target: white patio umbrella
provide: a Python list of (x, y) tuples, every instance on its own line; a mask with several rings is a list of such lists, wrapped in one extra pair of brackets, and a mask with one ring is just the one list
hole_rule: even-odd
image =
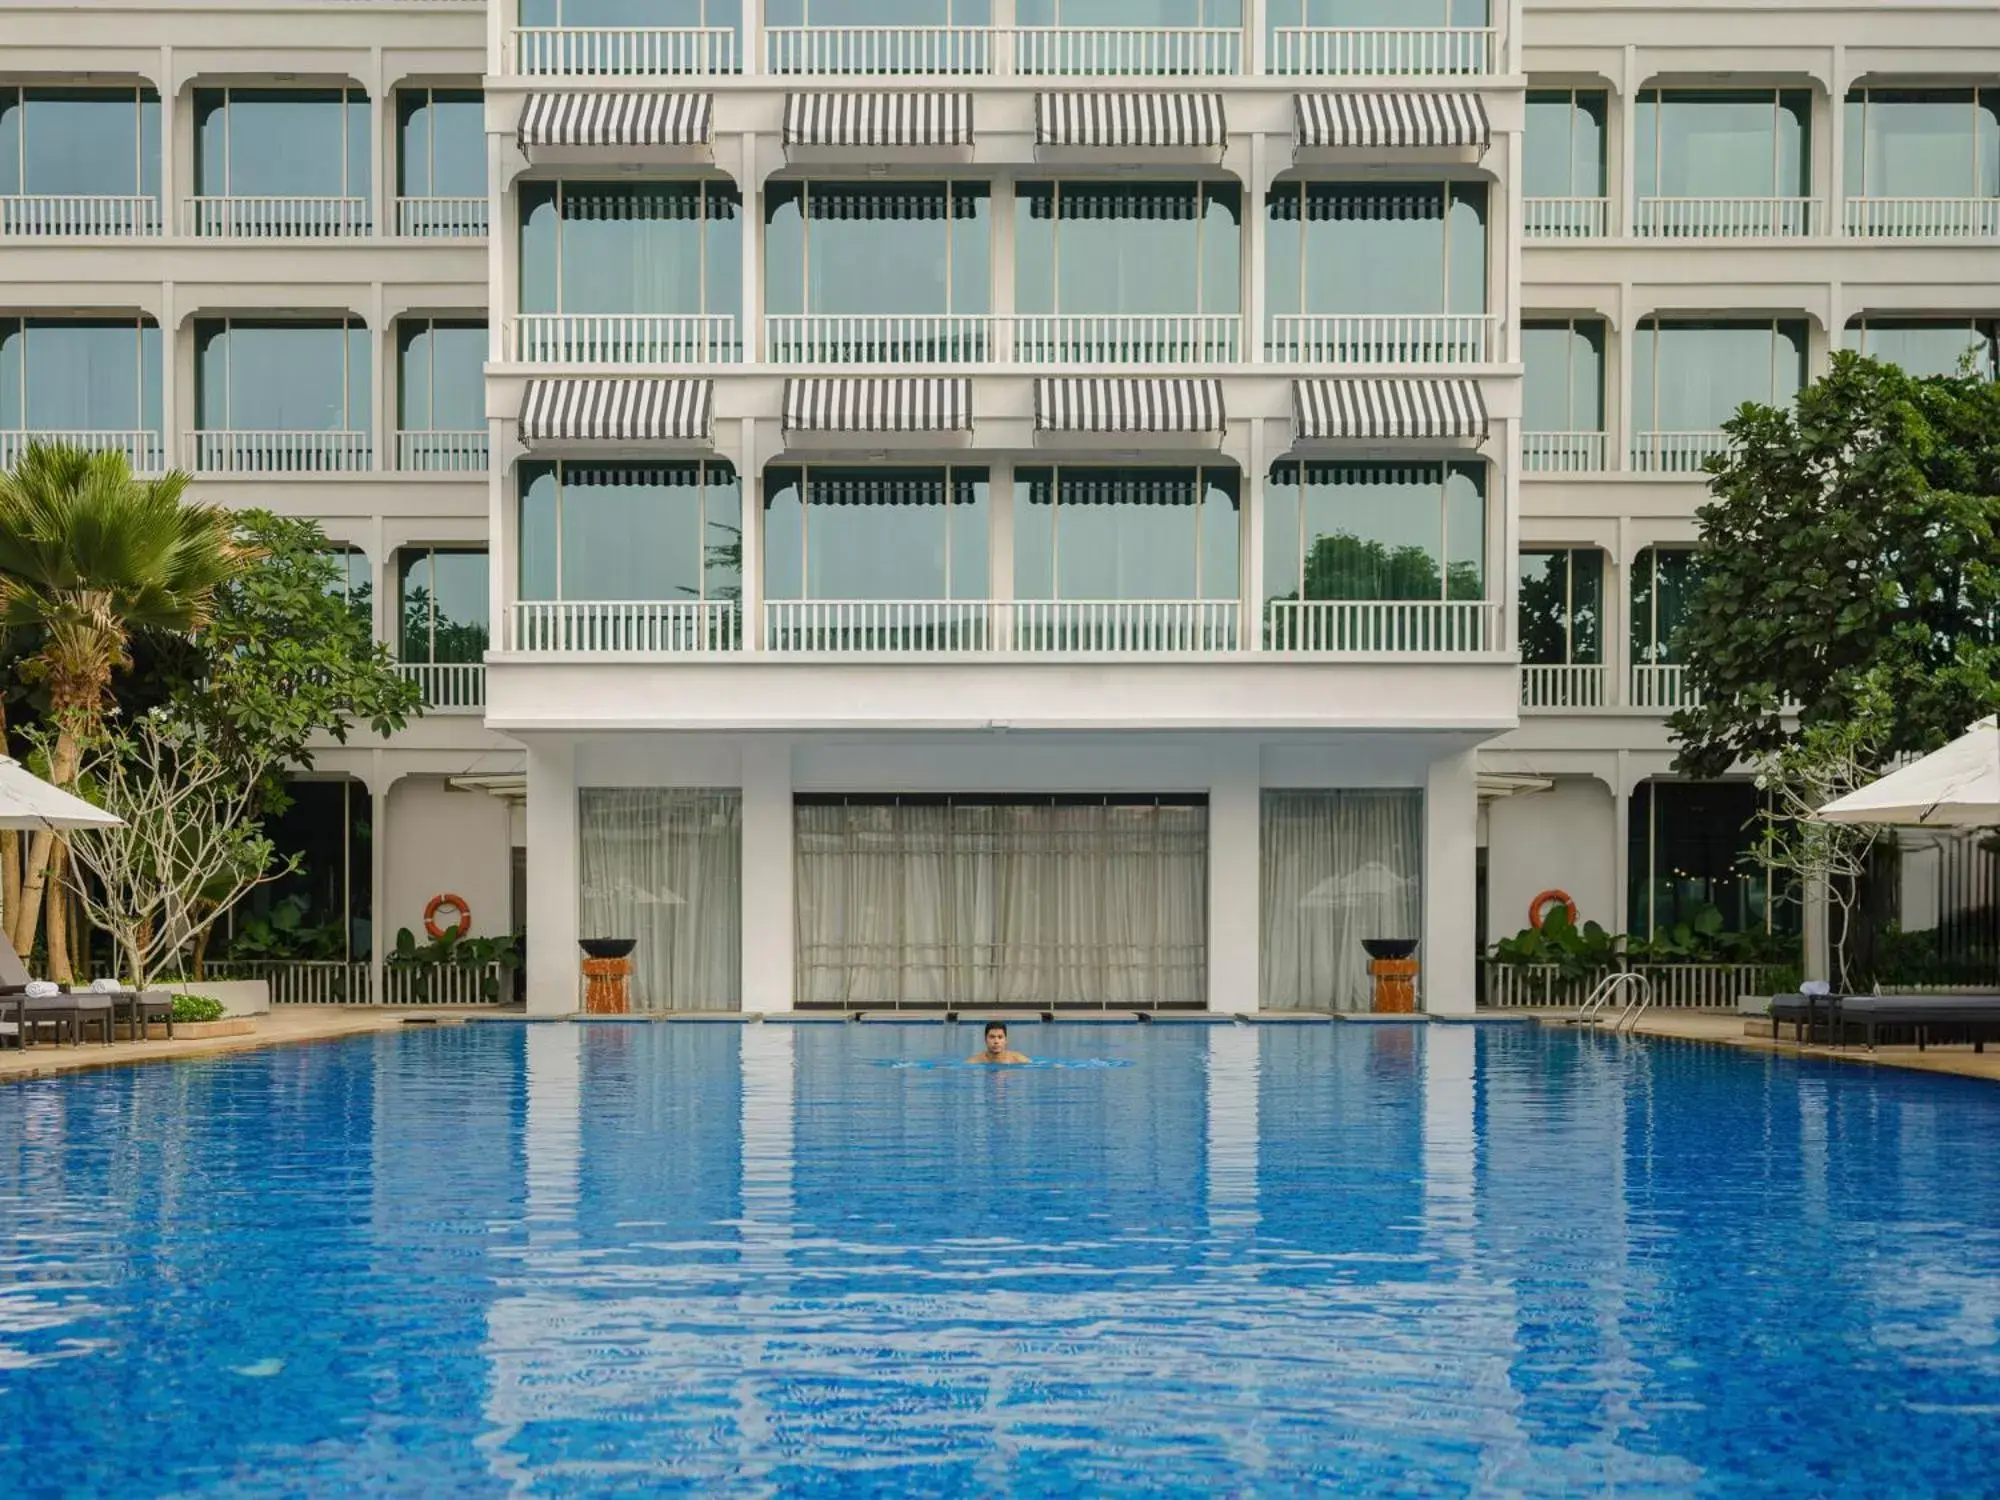
[(1871, 823), (1940, 827), (2000, 827), (2000, 728), (1990, 716), (1947, 746), (1823, 807), (1816, 816), (1819, 820), (1842, 823)]
[(122, 820), (32, 774), (15, 759), (0, 756), (0, 829), (27, 829), (32, 830), (122, 826)]

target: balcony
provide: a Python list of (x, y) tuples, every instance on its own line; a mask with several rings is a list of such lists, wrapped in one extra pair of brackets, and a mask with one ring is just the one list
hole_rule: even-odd
[(182, 203), (182, 231), (189, 236), (247, 239), (310, 239), (366, 237), (372, 232), (372, 211), (369, 199), (356, 197), (262, 196), (203, 196)]
[(1601, 664), (1524, 664), (1521, 670), (1521, 707), (1526, 711), (1594, 710), (1605, 707), (1608, 700), (1609, 669)]
[(64, 445), (92, 452), (122, 452), (135, 474), (150, 475), (162, 473), (166, 467), (164, 442), (159, 434), (147, 431), (80, 430), (62, 431), (0, 430), (0, 469), (11, 469), (31, 445)]
[(1610, 199), (1603, 197), (1531, 197), (1523, 200), (1523, 236), (1530, 239), (1586, 239), (1607, 237), (1610, 232)]
[(643, 365), (708, 364), (734, 362), (742, 357), (734, 315), (678, 314), (524, 314), (503, 325), (503, 346), (512, 360), (533, 364), (620, 364)]
[(434, 430), (407, 430), (399, 432), (397, 442), (397, 468), (402, 471), (423, 472), (484, 473), (489, 469), (489, 433), (483, 429), (458, 431)]
[(1630, 670), (1630, 701), (1631, 707), (1667, 711), (1698, 706), (1700, 697), (1687, 678), (1687, 668), (1682, 665), (1634, 664)]
[(1390, 28), (1277, 27), (1271, 33), (1270, 72), (1283, 75), (1382, 76), (1488, 75), (1496, 71), (1499, 32), (1492, 28), (1443, 27)]
[(50, 238), (122, 238), (159, 236), (163, 231), (160, 202), (154, 197), (38, 194), (0, 197), (0, 236)]
[(372, 466), (372, 446), (367, 431), (206, 430), (184, 434), (186, 467), (198, 473), (304, 474), (364, 471)]
[(1608, 435), (1603, 432), (1525, 432), (1523, 436), (1523, 469), (1530, 472), (1555, 473), (1602, 473), (1608, 469)]
[(765, 359), (772, 364), (983, 364), (997, 362), (996, 319), (982, 314), (809, 314), (768, 316), (765, 321)]
[(508, 51), (509, 72), (518, 76), (552, 75), (613, 77), (641, 75), (727, 74), (738, 72), (736, 29), (730, 28), (600, 27), (520, 27), (513, 30)]
[(2000, 198), (1866, 197), (1846, 200), (1844, 232), (1853, 237), (1880, 239), (2000, 239)]
[(1233, 314), (1062, 314), (1017, 315), (1012, 324), (1012, 354), (1020, 364), (1198, 365), (1237, 362), (1241, 357), (1241, 317)]
[(740, 608), (735, 601), (519, 601), (511, 607), (509, 649), (520, 652), (571, 654), (700, 654), (737, 651), (742, 646)]
[(1414, 315), (1333, 314), (1275, 315), (1267, 355), (1275, 363), (1326, 365), (1475, 365), (1489, 363), (1499, 347), (1500, 319), (1487, 315), (1422, 314)]
[(1499, 606), (1480, 601), (1394, 600), (1349, 601), (1345, 600), (1275, 600), (1268, 604), (1265, 632), (1266, 650), (1326, 654), (1435, 654), (1476, 653), (1497, 650), (1501, 640)]
[(1730, 440), (1726, 433), (1719, 431), (1654, 431), (1634, 433), (1632, 467), (1635, 472), (1661, 474), (1694, 475), (1703, 473), (1708, 458), (1729, 452)]
[(1185, 76), (1238, 74), (1242, 69), (1242, 32), (1236, 28), (1067, 26), (1019, 28), (1004, 40), (1011, 42), (1014, 71), (1024, 75), (1098, 76), (1102, 75)]
[(488, 234), (488, 201), (482, 197), (409, 197), (398, 199), (396, 205), (396, 234), (408, 238), (484, 239)]
[(1237, 601), (1191, 600), (1045, 601), (846, 601), (770, 601), (764, 606), (765, 648), (769, 653), (950, 654), (999, 652), (1139, 656), (1204, 654), (1239, 650), (1241, 609)]
[(1826, 232), (1817, 199), (1790, 197), (1734, 197), (1712, 198), (1674, 197), (1640, 197), (1635, 204), (1632, 231), (1638, 237), (1672, 239), (1802, 238)]
[(995, 33), (991, 28), (946, 26), (805, 26), (765, 28), (767, 69), (774, 74), (977, 75), (995, 72)]
[(476, 713), (484, 709), (486, 670), (482, 663), (440, 663), (406, 662), (397, 664), (398, 675), (418, 684), (424, 707), (429, 711), (441, 713)]

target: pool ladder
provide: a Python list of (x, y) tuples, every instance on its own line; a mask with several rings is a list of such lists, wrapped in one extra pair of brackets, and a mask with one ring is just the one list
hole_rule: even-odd
[[(1652, 986), (1647, 976), (1629, 971), (1607, 974), (1592, 990), (1571, 1023), (1577, 1025), (1602, 1025), (1609, 1018), (1609, 1029), (1615, 1032), (1632, 1032), (1652, 1002)], [(1611, 1006), (1622, 994), (1625, 1003), (1615, 1016), (1611, 1016)]]

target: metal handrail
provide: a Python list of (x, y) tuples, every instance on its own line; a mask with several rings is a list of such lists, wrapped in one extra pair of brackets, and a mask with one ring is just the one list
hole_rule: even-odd
[(1613, 998), (1621, 991), (1637, 989), (1640, 998), (1636, 1001), (1629, 999), (1614, 1021), (1612, 1029), (1616, 1030), (1625, 1025), (1628, 1014), (1636, 1017), (1633, 1008), (1636, 1002), (1640, 1014), (1651, 1002), (1651, 985), (1646, 976), (1630, 970), (1619, 970), (1605, 975), (1590, 992), (1575, 1016), (1570, 1018), (1569, 1025), (1600, 1025)]
[(1635, 1031), (1640, 1019), (1652, 1003), (1652, 992), (1650, 982), (1640, 975), (1640, 982), (1626, 1007), (1612, 1025), (1612, 1032), (1630, 1034)]

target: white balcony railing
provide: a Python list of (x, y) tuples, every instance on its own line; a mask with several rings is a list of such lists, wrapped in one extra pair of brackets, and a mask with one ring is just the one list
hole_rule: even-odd
[(143, 431), (87, 430), (53, 431), (0, 430), (0, 468), (10, 469), (31, 445), (63, 445), (91, 452), (122, 452), (135, 474), (159, 474), (165, 470), (165, 444), (160, 434)]
[(775, 653), (942, 653), (949, 654), (985, 652), (993, 647), (993, 605), (985, 601), (773, 600), (764, 604), (765, 650)]
[(503, 341), (514, 359), (524, 363), (677, 365), (735, 362), (741, 355), (734, 315), (674, 314), (525, 314), (505, 324)]
[(1845, 233), (1857, 237), (1907, 239), (1988, 239), (2000, 237), (2000, 198), (1938, 198), (1872, 197), (1848, 199), (1845, 206)]
[(0, 235), (18, 237), (132, 237), (157, 236), (163, 231), (160, 202), (154, 197), (79, 195), (0, 195)]
[(765, 322), (765, 359), (775, 364), (982, 364), (996, 359), (994, 319), (987, 315), (861, 314), (770, 315)]
[(206, 430), (185, 434), (187, 467), (198, 473), (311, 473), (366, 470), (371, 466), (371, 441), (367, 431)]
[(1026, 75), (1141, 75), (1172, 76), (1240, 74), (1243, 36), (1239, 28), (1111, 26), (1020, 27), (1002, 38), (1002, 51), (1012, 50), (1013, 71)]
[(1669, 710), (1698, 706), (1699, 696), (1687, 678), (1685, 666), (1676, 664), (1634, 664), (1630, 671), (1630, 703), (1633, 708)]
[(990, 28), (950, 26), (829, 26), (765, 27), (767, 67), (772, 74), (985, 74), (994, 70), (994, 33)]
[(1354, 654), (1426, 654), (1479, 653), (1498, 649), (1500, 637), (1498, 607), (1482, 601), (1280, 601), (1269, 604), (1266, 625), (1266, 650), (1284, 652)]
[(1640, 237), (1680, 239), (1786, 238), (1810, 236), (1821, 232), (1819, 205), (1814, 199), (1793, 197), (1747, 198), (1641, 197), (1635, 204), (1632, 233)]
[(1462, 365), (1487, 363), (1497, 350), (1500, 320), (1488, 315), (1427, 315), (1291, 314), (1274, 316), (1268, 354), (1272, 362), (1323, 365)]
[(1728, 452), (1730, 440), (1726, 432), (1712, 431), (1644, 431), (1633, 434), (1632, 468), (1637, 472), (1687, 474), (1701, 473), (1709, 457)]
[(485, 429), (456, 431), (440, 430), (407, 430), (399, 432), (397, 443), (397, 468), (404, 471), (485, 473), (489, 466), (489, 436)]
[(1523, 200), (1523, 235), (1531, 239), (1603, 238), (1610, 233), (1610, 199), (1602, 197), (1530, 197)]
[(1241, 358), (1241, 317), (1233, 314), (1059, 314), (1018, 315), (1012, 322), (1012, 354), (1021, 364), (1163, 364), (1184, 365), (1232, 363)]
[(396, 232), (401, 237), (473, 239), (484, 238), (488, 233), (488, 200), (482, 197), (407, 197), (396, 200)]
[(371, 963), (342, 960), (211, 960), (203, 967), (205, 976), (219, 980), (262, 980), (268, 985), (271, 1005), (364, 1005), (374, 1003)]
[(1524, 432), (1523, 437), (1523, 469), (1532, 472), (1571, 473), (1601, 473), (1608, 468), (1608, 438), (1605, 432)]
[(1481, 75), (1495, 72), (1498, 32), (1493, 28), (1381, 28), (1277, 27), (1271, 33), (1270, 71), (1277, 74), (1322, 75)]
[(470, 712), (482, 709), (485, 702), (485, 666), (481, 663), (403, 662), (396, 666), (399, 675), (418, 684), (424, 706), (429, 710), (441, 712)]
[(192, 236), (261, 239), (341, 238), (364, 237), (371, 233), (371, 207), (369, 199), (353, 197), (282, 196), (237, 197), (205, 196), (183, 202), (183, 232)]
[(735, 601), (520, 601), (512, 606), (510, 649), (518, 652), (682, 654), (733, 651), (741, 647), (740, 610)]
[(1062, 600), (1054, 601), (1016, 601), (998, 608), (1002, 610), (1003, 642), (1016, 651), (1035, 653), (1148, 655), (1232, 652), (1240, 649), (1241, 608), (1237, 600)]
[(1521, 708), (1536, 710), (1574, 710), (1603, 708), (1607, 700), (1608, 671), (1602, 664), (1526, 664), (1522, 667), (1521, 688)]
[(606, 27), (518, 27), (512, 32), (511, 69), (515, 75), (616, 76), (683, 74), (721, 74), (737, 72), (737, 31), (733, 28)]

